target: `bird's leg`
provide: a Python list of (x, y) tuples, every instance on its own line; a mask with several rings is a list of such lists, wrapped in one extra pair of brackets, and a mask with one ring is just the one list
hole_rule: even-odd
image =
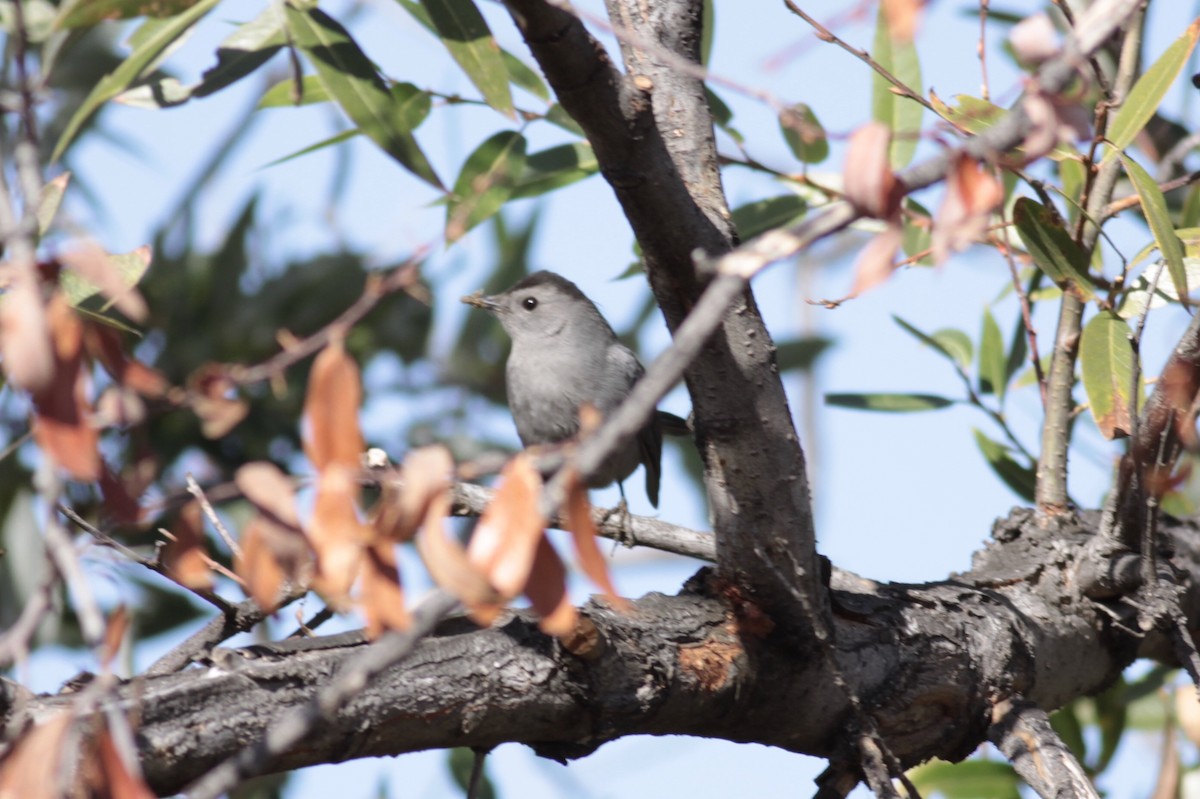
[(618, 505), (607, 512), (605, 518), (606, 523), (613, 514), (617, 514), (619, 519), (618, 530), (614, 539), (617, 543), (630, 548), (636, 543), (633, 536), (632, 529), (631, 516), (629, 512), (622, 481), (616, 481), (621, 497)]

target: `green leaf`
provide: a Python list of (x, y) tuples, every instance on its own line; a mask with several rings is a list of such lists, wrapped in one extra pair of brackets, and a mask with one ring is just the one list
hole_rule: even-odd
[(411, 132), (411, 110), (406, 107), (406, 100), (390, 92), (373, 64), (339, 23), (317, 8), (303, 10), (284, 5), (287, 23), (295, 42), (314, 65), (324, 87), (360, 130), (413, 174), (437, 188), (445, 189)]
[(447, 205), (447, 219), (445, 232), (447, 243), (452, 243), (480, 222), (495, 214), (512, 195), (518, 176), (524, 171), (526, 140), (521, 134), (513, 131), (501, 131), (483, 142), (467, 159), (455, 182), (453, 192)]
[(1024, 317), (1019, 315), (1011, 337), (1011, 342), (1008, 353), (1005, 376), (1006, 383), (1012, 379), (1027, 361), (1028, 353), (1027, 331), (1024, 322)]
[(1029, 198), (1021, 197), (1015, 202), (1013, 210), (1013, 222), (1024, 245), (1038, 267), (1061, 287), (1069, 284), (1076, 287), (1086, 301), (1095, 297), (1095, 288), (1088, 275), (1088, 257), (1048, 208)]
[(489, 105), (511, 118), (515, 118), (509, 83), (509, 74), (499, 48), (485, 21), (472, 0), (421, 0), (421, 4), (453, 59), (458, 63)]
[(590, 144), (586, 142), (575, 142), (554, 147), (528, 155), (525, 167), (517, 181), (512, 194), (513, 199), (537, 196), (579, 181), (597, 173), (599, 166)]
[(138, 42), (128, 57), (114, 70), (100, 79), (70, 119), (55, 145), (50, 161), (57, 161), (99, 107), (122, 92), (148, 68), (167, 48), (184, 34), (218, 4), (219, 0), (201, 0), (186, 11), (154, 26), (153, 32)]
[(1083, 733), (1083, 728), (1076, 710), (1080, 700), (1076, 700), (1053, 713), (1050, 717), (1051, 726), (1075, 756), (1080, 763), (1085, 763), (1087, 756), (1087, 748)]
[(785, 225), (802, 217), (807, 207), (804, 199), (794, 194), (785, 194), (779, 196), (763, 199), (740, 206), (732, 212), (733, 222), (741, 240), (746, 241), (767, 231)]
[(989, 465), (1001, 480), (1015, 493), (1026, 501), (1032, 503), (1034, 499), (1036, 476), (1033, 468), (1021, 465), (1011, 457), (1009, 448), (989, 438), (977, 429), (973, 429), (976, 443)]
[(1107, 138), (1111, 146), (1105, 154), (1102, 161), (1107, 161), (1130, 145), (1151, 119), (1171, 86), (1188, 60), (1200, 34), (1200, 18), (1197, 18), (1187, 29), (1138, 79), (1110, 122), (1107, 131)]
[(560, 104), (555, 103), (550, 106), (544, 117), (548, 121), (565, 130), (581, 137), (585, 135), (583, 129), (579, 125)]
[(501, 53), (509, 78), (514, 85), (545, 101), (549, 101), (550, 95), (547, 86), (537, 72), (506, 50), (501, 49)]
[(302, 77), (299, 98), (296, 97), (296, 89), (295, 82), (290, 78), (278, 82), (264, 93), (260, 99), (257, 107), (261, 109), (283, 107), (297, 107), (296, 99), (299, 99), (299, 106), (328, 102), (332, 100), (318, 75), (306, 75)]
[(64, 5), (54, 23), (54, 27), (60, 30), (72, 28), (92, 26), (104, 21), (129, 19), (142, 16), (165, 17), (181, 13), (196, 4), (197, 0), (73, 0)]
[(727, 104), (714, 92), (706, 85), (705, 93), (714, 124), (741, 145), (745, 140), (741, 133), (731, 125), (733, 113)]
[(915, 787), (924, 795), (939, 794), (945, 799), (1021, 799), (1018, 787), (1022, 782), (1008, 763), (992, 760), (972, 759), (956, 764), (935, 760), (913, 769), (908, 774)]
[(841, 407), (853, 409), (886, 412), (916, 412), (941, 409), (954, 404), (952, 400), (934, 395), (910, 393), (834, 393), (825, 395), (826, 404)]
[(360, 135), (360, 131), (356, 129), (350, 129), (334, 135), (267, 163), (262, 168), (269, 168), (290, 161), (294, 159), (346, 141)]
[(715, 10), (713, 0), (703, 0), (702, 5), (700, 56), (699, 61), (701, 65), (708, 66), (709, 62), (715, 29)]
[(71, 172), (64, 172), (52, 180), (48, 181), (42, 188), (38, 200), (36, 213), (39, 237), (45, 236), (52, 224), (62, 203), (66, 188), (71, 178)]
[(1173, 225), (1164, 195), (1154, 180), (1139, 163), (1121, 154), (1122, 163), (1141, 201), (1141, 207), (1179, 296), (1186, 296), (1188, 291), (1187, 277), (1183, 260), (1184, 256), (1183, 247)]
[(930, 212), (920, 204), (910, 198), (906, 197), (903, 202), (907, 212), (901, 215), (903, 234), (903, 251), (910, 259), (921, 253), (926, 253), (914, 263), (918, 265), (927, 266), (934, 265), (930, 251), (932, 243), (932, 218)]
[[(963, 94), (954, 95), (953, 99), (958, 102), (958, 107), (951, 107), (930, 90), (929, 96), (930, 104), (938, 114), (960, 130), (972, 135), (976, 135), (990, 128), (1008, 113), (1007, 110), (982, 99)], [(1055, 147), (1045, 156), (1055, 161), (1062, 161), (1079, 158), (1073, 146), (1060, 144)]]
[[(464, 747), (457, 747), (448, 750), (448, 767), (455, 782), (465, 794), (471, 787), (471, 778), (474, 768), (475, 759), (479, 756), (474, 750)], [(493, 785), (486, 772), (486, 766), (473, 795), (478, 799), (496, 799), (497, 794)]]
[[(107, 256), (108, 262), (117, 273), (125, 287), (135, 286), (144, 276), (152, 261), (149, 247), (142, 247), (128, 253)], [(65, 297), (72, 306), (76, 306), (100, 292), (100, 288), (81, 277), (73, 271), (66, 269), (60, 275), (60, 285)], [(112, 300), (108, 300), (101, 310), (107, 310), (112, 304)]]
[(829, 156), (829, 145), (825, 130), (810, 107), (802, 102), (783, 109), (778, 118), (780, 127), (786, 142), (794, 156), (803, 163), (810, 164), (820, 163)]
[(972, 345), (969, 338), (962, 332), (951, 329), (945, 329), (930, 335), (923, 332), (897, 315), (891, 316), (895, 323), (916, 339), (959, 366), (964, 371), (969, 369), (972, 356)]
[(1007, 362), (1001, 331), (989, 309), (985, 308), (983, 318), (979, 352), (978, 357), (979, 389), (982, 394), (994, 393), (1002, 404), (1006, 388)]
[(834, 343), (830, 339), (820, 336), (809, 336), (776, 343), (776, 362), (780, 372), (785, 372), (795, 370), (805, 371), (810, 370), (818, 357)]
[(1101, 736), (1101, 751), (1093, 767), (1096, 773), (1101, 773), (1109, 766), (1122, 738), (1127, 725), (1128, 716), (1129, 694), (1128, 687), (1123, 677), (1119, 677), (1116, 683), (1092, 699), (1097, 715), (1097, 723)]
[[(892, 84), (877, 73), (872, 72), (872, 118), (886, 124), (893, 134), (890, 152), (891, 166), (897, 170), (905, 166), (912, 160), (918, 141), (924, 107), (914, 100), (894, 94)], [(879, 5), (874, 42), (873, 59), (903, 84), (918, 94), (922, 92), (921, 71), (916, 49), (912, 42), (893, 37), (889, 29), (883, 3)]]
[(1131, 413), (1136, 412), (1131, 406), (1134, 354), (1131, 340), (1132, 332), (1126, 322), (1111, 311), (1103, 310), (1091, 319), (1082, 332), (1079, 354), (1083, 382), (1093, 417), (1102, 434), (1109, 439), (1126, 436), (1130, 433)]

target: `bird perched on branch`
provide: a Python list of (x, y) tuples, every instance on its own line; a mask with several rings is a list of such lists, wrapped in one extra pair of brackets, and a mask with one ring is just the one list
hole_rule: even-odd
[[(499, 295), (485, 296), (480, 292), (461, 298), (464, 303), (493, 313), (513, 341), (506, 367), (507, 396), (521, 442), (526, 446), (563, 442), (579, 433), (581, 407), (589, 403), (607, 417), (619, 406), (645, 371), (635, 354), (622, 343), (591, 300), (572, 281), (552, 272), (540, 271), (530, 274)], [(653, 506), (658, 507), (663, 432), (680, 436), (688, 433), (686, 421), (672, 414), (657, 410), (650, 423), (628, 444), (608, 457), (588, 481), (589, 487), (603, 487), (617, 481), (624, 499), (623, 482), (641, 463), (645, 468), (647, 494)]]

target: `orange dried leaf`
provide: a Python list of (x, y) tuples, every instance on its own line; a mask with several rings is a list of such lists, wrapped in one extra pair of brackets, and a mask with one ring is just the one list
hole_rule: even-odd
[(232, 395), (234, 385), (223, 366), (216, 364), (206, 364), (195, 371), (188, 379), (188, 402), (200, 420), (203, 435), (210, 439), (221, 438), (245, 418), (249, 410), (248, 405)]
[(893, 40), (906, 43), (912, 41), (919, 21), (920, 12), (924, 4), (924, 0), (882, 0), (882, 7), (887, 20), (889, 34)]
[(483, 608), (491, 609), (491, 616), (475, 617), (484, 625), (489, 624), (503, 600), (479, 570), (470, 563), (466, 552), (457, 541), (447, 536), (444, 529), (444, 521), (449, 514), (450, 504), (447, 495), (439, 495), (430, 504), (420, 531), (416, 538), (416, 546), (433, 581), (456, 597), (474, 611)]
[(186, 587), (201, 590), (211, 590), (213, 586), (212, 574), (205, 557), (202, 512), (198, 502), (191, 500), (183, 506), (171, 530), (174, 537), (167, 545), (164, 552), (164, 562), (170, 576)]
[(511, 459), (501, 472), (502, 481), (492, 501), (481, 516), (468, 547), (468, 557), (471, 563), (478, 567), (504, 598), (511, 598), (520, 594), (528, 579), (539, 541), (544, 535), (545, 520), (538, 507), (543, 481), (526, 452)]
[(58, 784), (61, 778), (60, 764), (65, 754), (64, 749), (72, 719), (70, 711), (62, 711), (28, 730), (19, 738), (0, 764), (0, 796), (27, 799), (58, 799), (66, 786)]
[(99, 431), (91, 424), (89, 405), (86, 398), (84, 373), (82, 369), (82, 324), (61, 294), (55, 293), (47, 307), (47, 319), (51, 333), (54, 367), (52, 379), (46, 387), (33, 394), (34, 413), (33, 434), (44, 453), (76, 479), (87, 482), (96, 481), (100, 477), (101, 463), (98, 448)]
[(154, 799), (155, 795), (146, 784), (140, 774), (130, 768), (122, 757), (108, 730), (104, 730), (100, 735), (96, 744), (103, 776), (101, 783), (93, 786), (93, 796), (107, 796), (113, 799)]
[(357, 363), (345, 352), (341, 340), (335, 340), (320, 353), (315, 360), (310, 374), (304, 408), (304, 416), (307, 422), (306, 453), (317, 469), (322, 470), (334, 463), (351, 468), (357, 468), (365, 446), (358, 420), (358, 414), (362, 399), (361, 379)]
[(309, 527), (309, 539), (317, 556), (317, 572), (313, 586), (329, 604), (339, 609), (347, 606), (349, 593), (362, 567), (363, 548), (371, 539), (372, 529), (358, 518), (355, 501), (358, 490), (355, 472), (334, 462), (323, 470), (319, 478), (313, 515)]
[(107, 670), (119, 651), (121, 644), (129, 627), (129, 618), (126, 606), (122, 604), (109, 616), (104, 633), (100, 653), (100, 659), (102, 667)]
[(603, 591), (609, 602), (623, 611), (629, 607), (628, 602), (618, 594), (611, 580), (606, 561), (597, 544), (597, 529), (592, 517), (590, 504), (585, 486), (578, 478), (578, 474), (572, 473), (571, 478), (568, 482), (565, 507), (566, 525), (572, 535), (581, 570)]
[(447, 494), (450, 490), (453, 468), (453, 461), (449, 450), (442, 446), (435, 445), (421, 448), (411, 452), (405, 457), (401, 470), (402, 482), (398, 487), (393, 480), (385, 483), (372, 521), (377, 533), (381, 536), (398, 541), (405, 541), (411, 538), (427, 516), (430, 505), (439, 497)]
[(285, 578), (282, 568), (265, 540), (267, 524), (261, 517), (257, 517), (244, 528), (240, 542), (241, 554), (234, 561), (235, 572), (243, 581), (249, 594), (264, 611), (273, 612), (278, 604)]
[(125, 353), (119, 333), (111, 327), (92, 321), (85, 322), (84, 341), (86, 350), (121, 385), (145, 397), (155, 399), (165, 395), (169, 387), (169, 383), (161, 373), (133, 358)]
[(241, 466), (235, 474), (235, 484), (242, 494), (263, 513), (275, 519), (281, 524), (301, 530), (295, 502), (295, 491), (292, 481), (274, 464), (264, 461), (257, 461)]
[(579, 612), (570, 601), (566, 589), (566, 571), (561, 559), (547, 539), (543, 535), (538, 541), (533, 564), (524, 591), (531, 603), (533, 609), (540, 617), (539, 628), (548, 635), (567, 636), (574, 632)]
[(54, 375), (55, 367), (50, 329), (47, 318), (47, 312), (33, 267), (15, 270), (10, 284), (0, 299), (0, 357), (5, 375), (12, 384), (27, 391), (35, 392), (46, 388)]
[(367, 636), (374, 639), (387, 630), (403, 630), (408, 628), (411, 620), (405, 606), (395, 550), (395, 544), (390, 541), (383, 541), (366, 548), (363, 570), (361, 603), (366, 617)]
[(306, 584), (312, 571), (313, 550), (299, 523), (292, 482), (276, 467), (268, 462), (254, 462), (243, 466), (235, 473), (235, 483), (244, 496), (259, 510), (259, 515), (246, 526), (242, 538), (242, 556), (235, 561), (235, 572), (245, 581), (250, 594), (264, 610), (273, 610), (277, 604), (285, 580), (297, 585)]
[(931, 245), (935, 262), (942, 263), (950, 254), (964, 249), (974, 242), (986, 231), (990, 214), (1003, 199), (1003, 187), (990, 171), (970, 156), (960, 153), (954, 165), (948, 172), (945, 197), (934, 220)]
[(900, 187), (891, 166), (890, 151), (892, 134), (887, 125), (877, 121), (872, 121), (861, 127), (852, 135), (848, 146), (844, 172), (844, 188), (846, 197), (854, 206), (867, 215), (881, 219), (890, 219), (898, 212), (901, 196)]
[(895, 259), (903, 242), (903, 233), (899, 224), (889, 223), (883, 231), (872, 238), (861, 252), (855, 266), (855, 279), (851, 291), (851, 296), (856, 296), (886, 281), (895, 269)]

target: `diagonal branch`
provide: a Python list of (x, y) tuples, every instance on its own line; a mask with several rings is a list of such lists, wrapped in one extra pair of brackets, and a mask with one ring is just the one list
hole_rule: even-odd
[(1044, 799), (1099, 799), (1099, 795), (1084, 769), (1052, 727), (1046, 711), (1032, 704), (1018, 700), (1002, 700), (994, 709), (994, 720), (987, 736), (1007, 757), (1021, 777)]

